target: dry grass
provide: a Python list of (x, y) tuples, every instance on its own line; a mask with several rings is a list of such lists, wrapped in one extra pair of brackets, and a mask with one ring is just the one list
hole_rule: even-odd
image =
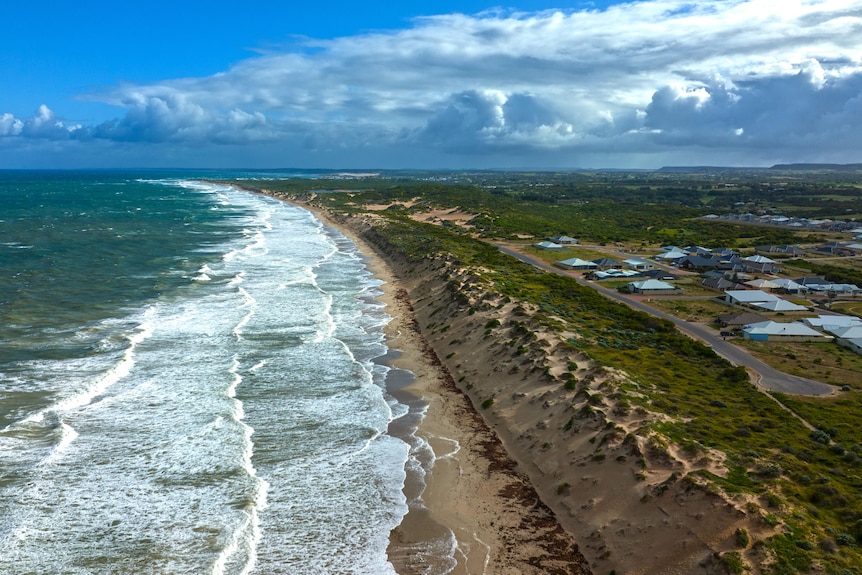
[(811, 343), (753, 342), (748, 340), (738, 340), (736, 343), (747, 350), (754, 356), (771, 366), (785, 372), (835, 385), (844, 385), (857, 386), (862, 379), (862, 356), (833, 342)]

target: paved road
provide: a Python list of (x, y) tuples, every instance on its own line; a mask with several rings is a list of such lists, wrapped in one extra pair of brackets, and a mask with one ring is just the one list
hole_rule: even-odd
[(833, 386), (817, 381), (784, 373), (771, 367), (750, 355), (744, 350), (721, 338), (714, 330), (702, 325), (684, 321), (611, 289), (606, 288), (561, 269), (552, 266), (537, 258), (519, 252), (499, 243), (493, 244), (504, 253), (546, 271), (574, 278), (580, 284), (595, 290), (610, 298), (620, 301), (633, 308), (674, 323), (681, 331), (711, 347), (718, 354), (734, 364), (743, 366), (756, 373), (756, 384), (768, 390), (791, 394), (819, 396), (829, 394), (835, 391)]

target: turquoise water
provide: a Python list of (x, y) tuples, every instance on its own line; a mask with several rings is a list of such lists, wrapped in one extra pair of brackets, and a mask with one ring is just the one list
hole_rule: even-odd
[(261, 196), (169, 175), (120, 173), (0, 172), (0, 573), (178, 573), (201, 574), (286, 573), (394, 573), (385, 556), (389, 533), (408, 509), (402, 491), (410, 449), (404, 441), (386, 434), (390, 422), (408, 410), (385, 392), (386, 367), (374, 361), (388, 352), (381, 331), (388, 319), (378, 300), (380, 282), (372, 277), (353, 244), (302, 209)]

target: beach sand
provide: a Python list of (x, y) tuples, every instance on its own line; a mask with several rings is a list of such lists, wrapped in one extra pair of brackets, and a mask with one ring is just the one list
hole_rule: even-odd
[[(585, 574), (589, 572), (572, 536), (562, 528), (551, 510), (541, 502), (529, 479), (509, 456), (496, 434), (476, 411), (467, 396), (457, 388), (451, 374), (422, 334), (406, 284), (379, 253), (353, 229), (313, 206), (302, 205), (314, 212), (319, 219), (342, 232), (360, 247), (370, 270), (383, 282), (381, 298), (392, 321), (385, 327), (387, 346), (396, 351), (388, 364), (414, 374), (406, 379), (396, 371), (388, 389), (401, 401), (415, 408), (421, 405), (425, 410), (416, 432), (433, 450), (434, 463), (431, 472), (421, 480), (409, 473), (404, 490), (408, 500), (414, 502), (401, 524), (391, 534), (389, 557), (399, 575), (446, 573), (457, 575), (494, 575)], [(403, 436), (408, 429), (389, 429), (395, 435)], [(454, 554), (454, 565), (441, 559)], [(409, 427), (413, 422), (406, 420), (395, 424)]]

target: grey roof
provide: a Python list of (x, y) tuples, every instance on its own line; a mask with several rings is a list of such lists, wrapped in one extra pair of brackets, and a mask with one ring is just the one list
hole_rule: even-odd
[(730, 314), (726, 314), (718, 316), (720, 322), (726, 325), (746, 325), (768, 321), (767, 318), (755, 313), (749, 312), (741, 312), (743, 313)]

